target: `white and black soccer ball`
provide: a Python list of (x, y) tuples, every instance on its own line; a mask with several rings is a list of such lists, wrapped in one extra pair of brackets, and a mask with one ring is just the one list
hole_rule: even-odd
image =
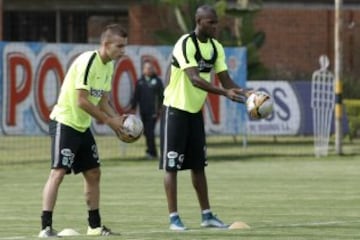
[(246, 104), (247, 111), (251, 118), (254, 119), (260, 119), (268, 117), (273, 111), (273, 101), (271, 96), (267, 93), (263, 91), (256, 91), (250, 95), (247, 99)]
[(117, 135), (120, 140), (127, 143), (131, 143), (134, 142), (140, 138), (143, 132), (143, 124), (140, 118), (133, 114), (128, 114), (130, 115), (127, 115), (123, 123), (123, 129), (120, 134)]

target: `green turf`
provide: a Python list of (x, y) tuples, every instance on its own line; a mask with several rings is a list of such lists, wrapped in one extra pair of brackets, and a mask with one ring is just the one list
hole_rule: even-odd
[[(269, 136), (265, 137), (249, 136), (247, 139), (247, 147), (243, 147), (243, 136), (238, 136), (235, 138), (231, 136), (211, 136), (207, 138), (208, 150), (208, 156), (215, 160), (236, 160), (268, 159), (268, 157), (276, 158), (309, 157), (314, 156), (313, 147), (313, 137), (289, 137), (283, 136), (277, 137)], [(28, 163), (48, 162), (50, 155), (50, 138), (46, 136), (0, 136), (0, 165), (10, 165)], [(121, 143), (113, 136), (96, 136), (100, 156), (104, 159), (124, 159), (131, 160), (135, 159), (140, 160), (144, 158), (145, 154), (145, 142), (143, 138), (132, 144)], [(347, 155), (360, 155), (360, 139), (354, 139), (351, 143), (348, 139), (344, 139), (343, 144), (344, 153)], [(334, 144), (333, 138), (331, 139), (329, 149), (329, 155), (335, 155)], [(156, 142), (159, 143), (159, 138)]]
[[(169, 231), (166, 204), (162, 183), (163, 173), (157, 169), (157, 162), (128, 158), (124, 160), (114, 159), (103, 160), (102, 173), (102, 193), (101, 208), (103, 223), (123, 235), (111, 239), (249, 239), (360, 239), (360, 158), (358, 154), (359, 143), (346, 143), (346, 156), (335, 156), (332, 148), (328, 158), (313, 158), (312, 153), (312, 143), (307, 140), (278, 139), (273, 141), (259, 139), (255, 142), (249, 142), (249, 147), (245, 149), (241, 147), (241, 143), (234, 144), (232, 140), (222, 141), (213, 140), (209, 142), (210, 164), (207, 171), (212, 209), (224, 222), (244, 221), (252, 228), (248, 230), (221, 230), (203, 229), (199, 227), (200, 217), (198, 204), (190, 182), (189, 172), (182, 172), (179, 176), (179, 211), (185, 224), (191, 230), (181, 233)], [(49, 163), (44, 161), (21, 164), (2, 164), (0, 170), (0, 239), (36, 239), (40, 227), (41, 191), (49, 171)], [(54, 217), (54, 227), (59, 230), (66, 228), (72, 228), (84, 234), (87, 224), (87, 215), (82, 192), (82, 177), (71, 175), (66, 177), (61, 187)], [(92, 237), (80, 236), (72, 239), (97, 239)], [(106, 147), (99, 150), (106, 154)]]

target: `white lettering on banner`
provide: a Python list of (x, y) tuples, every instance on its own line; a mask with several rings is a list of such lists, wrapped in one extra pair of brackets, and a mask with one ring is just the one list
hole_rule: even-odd
[[(11, 135), (41, 135), (48, 132), (49, 113), (56, 102), (61, 85), (67, 70), (75, 58), (84, 51), (96, 49), (98, 45), (82, 44), (55, 44), (33, 43), (7, 43), (1, 42), (0, 49), (3, 54), (0, 63), (2, 70), (0, 82), (1, 100), (2, 106), (0, 112), (1, 123), (0, 134)], [(143, 60), (148, 59), (152, 60), (158, 74), (164, 81), (166, 86), (169, 73), (171, 58), (171, 46), (150, 47), (146, 46), (127, 46), (126, 51), (127, 56), (116, 62), (112, 82), (112, 98), (115, 110), (121, 114), (130, 111), (130, 102), (135, 86), (136, 81), (141, 73), (141, 64)], [(229, 120), (230, 118), (227, 109), (226, 99), (217, 95), (210, 95), (204, 110), (205, 128), (217, 133), (237, 133), (234, 127), (243, 123), (242, 121)], [(93, 120), (92, 128), (96, 134), (108, 134), (112, 132), (109, 127)], [(232, 77), (236, 79), (245, 78), (246, 64), (240, 60), (242, 68), (234, 68)], [(240, 48), (227, 48), (229, 57), (237, 58), (241, 55), (245, 59), (245, 50)], [(94, 95), (101, 95), (99, 92), (93, 91)], [(219, 80), (213, 79), (217, 84)], [(238, 115), (234, 113), (234, 119)]]
[(273, 111), (272, 115), (265, 119), (259, 120), (249, 120), (247, 124), (247, 130), (248, 134), (253, 135), (293, 135), (298, 133), (300, 129), (301, 123), (301, 112), (300, 105), (298, 99), (294, 90), (291, 86), (289, 82), (283, 81), (247, 81), (247, 87), (255, 90), (259, 90), (264, 91), (268, 93), (273, 97), (274, 105)]

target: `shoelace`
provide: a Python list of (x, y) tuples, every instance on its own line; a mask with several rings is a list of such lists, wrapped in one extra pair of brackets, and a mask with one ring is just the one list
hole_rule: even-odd
[(222, 223), (224, 223), (219, 219), (218, 219), (216, 214), (214, 214), (213, 217), (214, 219)]

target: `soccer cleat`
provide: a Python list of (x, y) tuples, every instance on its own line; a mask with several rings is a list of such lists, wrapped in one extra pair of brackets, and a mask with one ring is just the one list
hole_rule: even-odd
[(201, 226), (204, 227), (222, 228), (227, 228), (230, 226), (228, 225), (223, 223), (223, 222), (210, 212), (209, 213), (203, 214), (202, 215), (202, 219)]
[(41, 230), (38, 236), (39, 238), (43, 238), (58, 237), (57, 233), (58, 232), (51, 227), (52, 226), (47, 226), (45, 229)]
[(182, 222), (179, 216), (177, 215), (170, 218), (170, 230), (179, 231), (185, 231), (186, 229), (186, 228)]
[(105, 236), (116, 235), (120, 235), (120, 234), (112, 232), (110, 229), (104, 226), (95, 228), (90, 228), (92, 227), (88, 226), (87, 233), (87, 235), (92, 236)]

